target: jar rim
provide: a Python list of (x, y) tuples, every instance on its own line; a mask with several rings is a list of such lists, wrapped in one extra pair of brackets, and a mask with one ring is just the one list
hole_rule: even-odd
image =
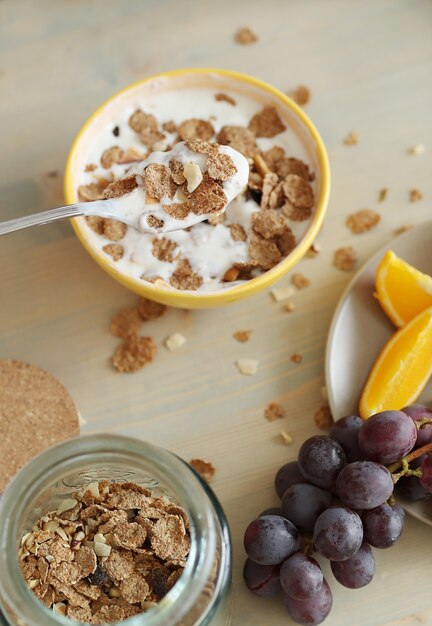
[[(52, 481), (84, 461), (90, 462), (103, 459), (114, 462), (151, 462), (156, 474), (165, 478), (180, 504), (185, 510), (190, 523), (191, 546), (184, 570), (178, 581), (155, 608), (127, 619), (129, 626), (165, 626), (176, 623), (198, 600), (213, 567), (216, 550), (216, 522), (209, 506), (209, 492), (212, 493), (192, 468), (179, 457), (164, 449), (141, 440), (110, 434), (97, 434), (71, 439), (53, 446), (29, 462), (14, 478), (4, 492), (0, 502), (0, 519), (5, 518), (0, 525), (0, 569), (4, 575), (0, 579), (0, 596), (4, 597), (11, 608), (30, 626), (37, 626), (43, 622), (47, 626), (70, 625), (70, 618), (55, 614), (40, 601), (28, 587), (21, 574), (17, 554), (17, 545), (19, 529), (26, 503), (33, 501), (41, 490), (41, 485), (48, 480)], [(214, 506), (219, 504), (214, 496), (210, 502)], [(225, 517), (219, 505), (218, 516)]]

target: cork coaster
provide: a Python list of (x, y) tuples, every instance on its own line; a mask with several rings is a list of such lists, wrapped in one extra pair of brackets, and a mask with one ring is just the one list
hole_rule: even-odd
[(22, 466), (38, 454), (52, 445), (67, 438), (79, 435), (79, 420), (77, 410), (67, 390), (49, 373), (35, 366), (14, 360), (0, 360), (0, 424), (1, 428), (0, 447), (0, 494)]

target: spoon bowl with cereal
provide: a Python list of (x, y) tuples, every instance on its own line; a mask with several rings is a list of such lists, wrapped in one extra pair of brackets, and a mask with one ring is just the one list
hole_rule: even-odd
[(230, 147), (195, 139), (177, 143), (172, 150), (161, 152), (152, 152), (146, 159), (131, 166), (123, 177), (113, 181), (104, 190), (104, 198), (81, 202), (0, 223), (0, 235), (66, 218), (82, 216), (114, 219), (145, 233), (158, 234), (186, 229), (200, 222), (222, 214), (230, 202), (243, 191), (248, 182), (249, 170), (248, 160), (238, 151)]

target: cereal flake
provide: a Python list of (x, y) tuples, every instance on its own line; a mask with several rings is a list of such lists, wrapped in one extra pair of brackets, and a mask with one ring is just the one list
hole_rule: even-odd
[(309, 286), (310, 284), (310, 280), (300, 273), (296, 273), (292, 275), (292, 279), (291, 280), (294, 286), (298, 289), (303, 289)]
[(242, 27), (237, 30), (234, 36), (236, 43), (243, 45), (247, 45), (255, 43), (258, 39), (257, 35), (252, 28), (248, 27)]
[(167, 310), (167, 306), (161, 303), (145, 298), (140, 298), (138, 306), (138, 312), (143, 322), (155, 320), (161, 317)]
[(111, 332), (114, 336), (126, 339), (137, 335), (141, 327), (142, 323), (141, 317), (136, 309), (125, 308), (119, 311), (113, 318), (111, 322)]
[(194, 469), (206, 482), (210, 482), (213, 478), (215, 474), (216, 470), (213, 464), (207, 461), (200, 459), (196, 458), (189, 461), (189, 463)]
[(347, 218), (346, 225), (350, 228), (353, 233), (358, 234), (364, 233), (370, 230), (379, 224), (381, 217), (377, 212), (370, 209), (362, 209), (351, 215)]
[(244, 343), (248, 342), (251, 336), (252, 332), (252, 330), (239, 330), (233, 333), (233, 338), (237, 340), (238, 342), (243, 343)]
[(359, 137), (357, 132), (353, 131), (350, 131), (346, 136), (343, 141), (344, 144), (348, 146), (352, 146), (357, 145), (359, 141)]
[(267, 105), (258, 113), (253, 116), (249, 123), (248, 128), (254, 133), (256, 137), (266, 137), (271, 138), (285, 130), (286, 126), (282, 120), (275, 106), (271, 105)]
[(144, 182), (144, 186), (148, 195), (160, 201), (165, 197), (172, 199), (176, 191), (177, 187), (172, 178), (169, 168), (164, 165), (156, 163), (150, 163), (145, 169), (143, 177)]
[(221, 102), (226, 102), (231, 105), (234, 106), (237, 104), (236, 100), (227, 94), (223, 93), (216, 93), (214, 97), (216, 101)]
[(120, 246), (122, 245), (115, 243), (117, 244), (106, 244), (102, 249), (105, 253), (112, 257), (113, 260), (116, 261), (120, 260), (123, 256), (124, 252), (123, 246)]
[(275, 402), (270, 402), (265, 409), (264, 414), (265, 419), (271, 422), (285, 417), (286, 413), (285, 409), (279, 404)]
[(299, 106), (303, 106), (309, 103), (311, 95), (309, 88), (303, 85), (299, 85), (297, 88), (288, 93), (288, 94)]
[(128, 339), (116, 349), (112, 358), (113, 365), (117, 371), (127, 373), (135, 372), (141, 369), (147, 364), (152, 362), (155, 358), (157, 349), (151, 337), (145, 337), (135, 336)]
[(319, 429), (328, 431), (332, 426), (334, 422), (333, 418), (331, 414), (329, 405), (325, 404), (319, 408), (316, 412), (314, 416), (314, 421), (316, 425)]
[(354, 249), (350, 246), (337, 249), (334, 254), (333, 261), (333, 265), (338, 269), (344, 271), (351, 271), (354, 267), (357, 261), (357, 255)]
[(183, 121), (178, 128), (179, 138), (184, 141), (194, 139), (200, 139), (204, 141), (208, 141), (211, 139), (215, 132), (212, 124), (208, 121), (194, 118)]

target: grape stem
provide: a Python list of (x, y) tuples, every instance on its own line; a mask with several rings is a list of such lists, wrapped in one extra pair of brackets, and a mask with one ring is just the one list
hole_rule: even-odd
[(307, 556), (311, 556), (314, 552), (314, 546), (313, 537), (307, 535), (303, 537), (303, 541), (302, 552)]
[(432, 424), (432, 419), (429, 419), (425, 418), (425, 419), (414, 421), (417, 430), (419, 430), (427, 426)]
[[(410, 462), (424, 454), (432, 454), (432, 443), (429, 443), (421, 447), (412, 451), (407, 455), (398, 461), (397, 461), (386, 468), (396, 477), (397, 476), (396, 480), (398, 480), (401, 476), (406, 475), (413, 475), (421, 477), (421, 475), (415, 473), (415, 470), (410, 470), (409, 465)], [(397, 474), (394, 473), (402, 466), (402, 471)]]

